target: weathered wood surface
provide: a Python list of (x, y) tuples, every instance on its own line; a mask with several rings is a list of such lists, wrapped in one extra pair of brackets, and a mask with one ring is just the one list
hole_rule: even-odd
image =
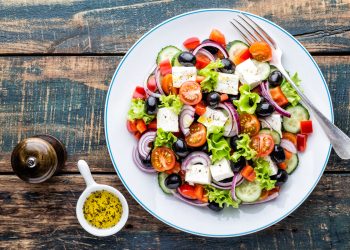
[(252, 235), (229, 239), (216, 239), (199, 237), (178, 231), (162, 223), (149, 214), (129, 195), (116, 176), (108, 175), (95, 175), (96, 181), (114, 186), (121, 190), (128, 198), (130, 209), (130, 217), (123, 231), (111, 237), (101, 238), (94, 237), (85, 232), (79, 225), (75, 215), (75, 206), (78, 198), (85, 185), (81, 175), (64, 175), (55, 177), (47, 183), (38, 185), (25, 184), (16, 177), (8, 176), (0, 176), (0, 237), (1, 247), (8, 248), (28, 247), (35, 249), (42, 248), (46, 249), (53, 248), (61, 249), (66, 248), (87, 249), (96, 248), (161, 249), (207, 249), (227, 247), (239, 249), (350, 249), (350, 194), (347, 189), (350, 184), (350, 174), (333, 174), (323, 176), (319, 184), (310, 197), (298, 210), (281, 222), (265, 230)]
[[(106, 147), (103, 119), (105, 97), (110, 79), (121, 57), (77, 57), (18, 57), (0, 58), (0, 127), (5, 129), (0, 129), (0, 172), (12, 172), (9, 162), (10, 153), (15, 145), (22, 139), (34, 134), (47, 133), (57, 136), (66, 144), (69, 155), (68, 162), (63, 172), (78, 172), (75, 164), (79, 158), (86, 158), (94, 172), (114, 172)], [(324, 73), (329, 86), (334, 103), (336, 122), (346, 133), (350, 134), (350, 104), (349, 95), (350, 89), (348, 85), (350, 66), (350, 56), (333, 56), (321, 57), (315, 57)], [(348, 170), (349, 161), (341, 161), (333, 154), (326, 170), (339, 171)]]
[(155, 0), (151, 1), (141, 0), (132, 1), (124, 0), (113, 1), (107, 0), (94, 1), (84, 0), (55, 0), (51, 1), (39, 0), (8, 0), (0, 2), (0, 53), (20, 54), (43, 53), (123, 53), (144, 33), (157, 24), (173, 16), (189, 11), (204, 8), (228, 8), (248, 11), (267, 18), (277, 23), (294, 35), (312, 52), (331, 53), (350, 53), (350, 31), (348, 23), (350, 16), (350, 0), (302, 0), (286, 1), (266, 0), (262, 1), (234, 0), (208, 1), (166, 0)]

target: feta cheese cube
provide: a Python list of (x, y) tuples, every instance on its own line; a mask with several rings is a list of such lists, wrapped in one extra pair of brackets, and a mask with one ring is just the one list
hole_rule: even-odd
[(223, 73), (219, 73), (218, 76), (218, 82), (214, 90), (218, 92), (229, 94), (236, 95), (238, 94), (238, 90), (239, 78), (237, 75)]
[(172, 73), (173, 87), (180, 88), (183, 83), (187, 81), (195, 81), (196, 79), (197, 71), (196, 67), (172, 67)]
[(241, 82), (241, 83), (249, 85), (251, 89), (256, 88), (254, 87), (258, 86), (261, 81), (260, 77), (258, 73), (258, 70), (254, 63), (251, 59), (247, 59), (247, 60), (243, 62), (236, 66), (235, 74), (237, 74)]
[(161, 108), (158, 110), (157, 117), (157, 129), (161, 128), (162, 129), (165, 131), (170, 132), (178, 132), (179, 130), (178, 115), (170, 108)]
[(209, 167), (206, 166), (201, 164), (195, 164), (190, 166), (189, 166), (186, 172), (185, 177), (185, 181), (190, 183), (193, 184), (193, 183), (206, 185), (211, 183), (211, 178), (210, 171)]
[(208, 107), (207, 106), (206, 111), (203, 115), (198, 118), (198, 122), (202, 123), (204, 125), (209, 129), (212, 127), (224, 127), (225, 124), (228, 118), (223, 112), (219, 110), (215, 110)]
[(220, 181), (234, 176), (234, 174), (230, 166), (230, 162), (226, 159), (225, 158), (216, 163), (211, 165), (210, 167), (210, 171), (213, 179), (217, 181)]
[(265, 118), (263, 118), (261, 124), (262, 124), (262, 128), (270, 128), (270, 127), (277, 132), (278, 132), (281, 137), (282, 137), (282, 119), (281, 115), (275, 112), (269, 116)]
[(277, 174), (278, 170), (278, 168), (276, 164), (274, 163), (276, 162), (273, 162), (270, 156), (266, 156), (268, 157), (264, 157), (264, 161), (265, 160), (269, 162), (270, 170), (271, 174), (270, 172), (270, 176), (275, 175)]

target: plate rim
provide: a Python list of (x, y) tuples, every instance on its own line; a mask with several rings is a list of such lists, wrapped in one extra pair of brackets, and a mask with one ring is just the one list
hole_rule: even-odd
[(141, 36), (132, 46), (123, 57), (115, 71), (109, 86), (105, 102), (104, 119), (104, 130), (108, 151), (115, 170), (119, 178), (127, 190), (136, 201), (150, 214), (162, 222), (172, 227), (184, 232), (200, 236), (218, 238), (243, 236), (263, 230), (279, 222), (292, 213), (303, 204), (312, 192), (319, 182), (323, 174), (329, 160), (332, 147), (330, 143), (326, 159), (319, 176), (311, 188), (302, 200), (291, 209), (279, 218), (268, 224), (255, 229), (240, 233), (230, 234), (209, 234), (197, 232), (180, 227), (169, 222), (159, 216), (140, 201), (138, 198), (130, 189), (119, 172), (118, 167), (114, 159), (109, 143), (107, 122), (109, 98), (114, 81), (121, 67), (128, 56), (137, 45), (146, 37), (160, 27), (172, 21), (185, 16), (205, 12), (223, 12), (242, 13), (259, 19), (272, 25), (284, 33), (300, 46), (306, 54), (311, 60), (318, 72), (326, 89), (328, 99), (331, 113), (331, 122), (334, 123), (334, 113), (332, 101), (329, 89), (321, 70), (315, 60), (303, 45), (287, 31), (273, 22), (265, 18), (252, 13), (239, 10), (224, 8), (209, 8), (205, 9), (200, 9), (187, 12), (174, 16), (158, 24)]

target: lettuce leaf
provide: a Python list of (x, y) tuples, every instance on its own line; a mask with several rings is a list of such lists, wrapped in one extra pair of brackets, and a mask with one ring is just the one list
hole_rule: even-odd
[(230, 151), (231, 149), (228, 142), (223, 136), (223, 134), (222, 129), (217, 128), (216, 131), (211, 131), (217, 133), (208, 133), (207, 136), (208, 149), (210, 153), (211, 151), (212, 157), (212, 162), (214, 163), (223, 159), (223, 158), (230, 159)]
[(170, 108), (178, 115), (180, 113), (183, 106), (183, 104), (180, 99), (179, 96), (175, 95), (167, 95), (169, 96), (162, 95), (160, 98), (161, 103), (159, 106), (159, 108), (165, 107)]
[(233, 153), (232, 158), (232, 159), (235, 163), (241, 156), (248, 160), (252, 159), (257, 153), (256, 151), (249, 146), (251, 140), (250, 139), (249, 135), (245, 134), (240, 134), (242, 135), (239, 135), (240, 138), (241, 139), (236, 141), (237, 146), (237, 150)]
[(239, 88), (240, 96), (239, 100), (237, 100), (233, 101), (233, 103), (237, 108), (238, 112), (241, 113), (245, 112), (249, 114), (254, 114), (255, 111), (257, 107), (257, 105), (260, 101), (261, 99), (258, 93), (250, 92), (250, 88), (249, 85), (245, 84)]
[(154, 144), (155, 147), (158, 147), (165, 146), (169, 148), (172, 148), (173, 143), (177, 141), (177, 137), (172, 134), (171, 132), (167, 132), (160, 128), (157, 131), (156, 138)]
[[(296, 106), (300, 101), (301, 99), (299, 95), (298, 95), (296, 91), (286, 79), (285, 78), (281, 84), (281, 89), (283, 93), (286, 97), (287, 98), (289, 103), (291, 103), (292, 106)], [(297, 86), (300, 86), (301, 80), (299, 77), (297, 71), (291, 78)]]
[(262, 158), (258, 158), (258, 159), (254, 161), (255, 166), (254, 170), (256, 174), (256, 180), (259, 182), (262, 189), (270, 190), (274, 188), (276, 183), (276, 180), (272, 180), (270, 179), (271, 169), (269, 165), (269, 162), (265, 160)]
[(207, 185), (206, 187), (205, 185), (205, 189), (208, 196), (208, 200), (211, 202), (215, 202), (219, 204), (220, 207), (222, 207), (225, 205), (227, 206), (225, 207), (233, 206), (231, 207), (237, 208), (239, 207), (240, 201), (236, 201), (232, 198), (230, 190), (224, 190), (218, 189), (212, 186)]
[(203, 91), (210, 92), (214, 90), (217, 84), (218, 80), (218, 72), (214, 70), (216, 69), (224, 67), (224, 66), (220, 59), (218, 59), (214, 62), (211, 62), (204, 68), (198, 71), (198, 75), (206, 77), (201, 83), (201, 87)]
[(130, 108), (128, 112), (128, 120), (135, 121), (133, 120), (139, 119), (143, 119), (146, 124), (150, 123), (155, 117), (155, 115), (148, 115), (146, 112), (146, 105), (144, 100), (140, 99), (132, 99)]

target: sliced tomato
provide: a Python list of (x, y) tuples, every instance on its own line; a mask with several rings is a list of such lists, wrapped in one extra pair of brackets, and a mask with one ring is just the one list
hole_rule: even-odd
[(255, 60), (263, 62), (268, 61), (270, 61), (272, 58), (272, 50), (270, 46), (265, 42), (258, 41), (251, 44), (249, 50), (252, 56)]
[(197, 83), (193, 81), (189, 81), (182, 84), (179, 91), (180, 100), (185, 104), (191, 105), (195, 105), (199, 103), (202, 99), (202, 97), (201, 86)]
[(206, 142), (206, 127), (200, 123), (193, 123), (190, 127), (190, 133), (185, 138), (185, 140), (188, 146), (193, 147), (198, 147), (203, 146)]
[(200, 53), (199, 52), (196, 56), (196, 63), (195, 65), (197, 69), (202, 69), (206, 67), (211, 61), (208, 57)]
[(181, 171), (181, 164), (178, 162), (176, 162), (174, 167), (171, 169), (165, 171), (167, 174), (178, 173)]
[(186, 39), (183, 43), (183, 45), (186, 49), (190, 50), (194, 50), (200, 43), (200, 41), (198, 37), (193, 37)]
[(138, 131), (136, 127), (136, 121), (133, 121), (127, 120), (127, 128), (130, 133), (133, 133)]
[(280, 86), (276, 86), (278, 87), (272, 88), (270, 89), (270, 93), (272, 98), (278, 105), (282, 107), (288, 104), (288, 100), (284, 94), (283, 93)]
[(311, 134), (313, 131), (312, 121), (310, 120), (304, 120), (306, 121), (301, 121), (300, 124), (300, 128), (301, 134)]
[(138, 119), (140, 120), (136, 120), (136, 125), (137, 131), (141, 133), (141, 134), (145, 132), (147, 129), (147, 127), (145, 123), (142, 119)]
[(148, 125), (147, 128), (153, 130), (157, 130), (157, 120), (156, 119), (152, 120)]
[(303, 134), (298, 134), (297, 137), (297, 150), (301, 152), (304, 152), (306, 150), (307, 140), (307, 135)]
[(294, 144), (296, 147), (297, 145), (297, 136), (295, 134), (288, 132), (283, 132), (282, 134), (282, 138), (288, 140)]
[(263, 157), (267, 156), (273, 151), (274, 145), (273, 137), (271, 135), (265, 134), (258, 134), (251, 138), (250, 147), (254, 149), (257, 153), (257, 157)]
[(197, 199), (197, 197), (195, 191), (195, 187), (191, 185), (184, 183), (186, 184), (181, 185), (178, 190), (181, 194), (182, 195), (187, 198), (190, 199)]
[(195, 113), (200, 116), (204, 114), (206, 111), (206, 106), (203, 101), (199, 102), (195, 107)]
[(146, 93), (143, 87), (139, 86), (137, 86), (134, 91), (132, 98), (135, 99), (145, 99), (146, 97)]
[(226, 45), (226, 41), (225, 37), (223, 33), (217, 29), (213, 29), (210, 34), (209, 39), (218, 43), (222, 45)]
[(176, 162), (176, 158), (174, 152), (170, 149), (166, 147), (157, 147), (152, 151), (151, 158), (151, 163), (154, 169), (158, 171), (158, 172), (162, 172), (173, 168), (174, 167)]
[(148, 78), (147, 84), (147, 88), (152, 92), (155, 92), (157, 90), (157, 86), (156, 82), (155, 77), (156, 76), (152, 75)]
[(196, 81), (197, 83), (201, 83), (206, 77), (197, 75), (196, 77)]
[(178, 89), (173, 87), (172, 74), (166, 74), (162, 79), (161, 86), (163, 90), (166, 95), (172, 94), (176, 94), (178, 93)]
[(256, 177), (256, 175), (254, 169), (254, 168), (249, 165), (246, 165), (241, 171), (241, 175), (247, 180), (250, 182), (254, 181)]
[(246, 114), (242, 114), (239, 118), (240, 118), (242, 133), (245, 133), (252, 137), (253, 136), (259, 133), (260, 129), (260, 123), (258, 119), (255, 115)]
[(250, 55), (249, 49), (245, 49), (245, 50), (240, 51), (238, 54), (234, 56), (233, 61), (235, 65), (239, 65), (241, 63), (245, 61), (251, 57), (251, 53)]
[(169, 59), (166, 59), (162, 61), (159, 64), (159, 69), (162, 76), (164, 76), (168, 74), (171, 74), (172, 72), (172, 67), (171, 63)]

